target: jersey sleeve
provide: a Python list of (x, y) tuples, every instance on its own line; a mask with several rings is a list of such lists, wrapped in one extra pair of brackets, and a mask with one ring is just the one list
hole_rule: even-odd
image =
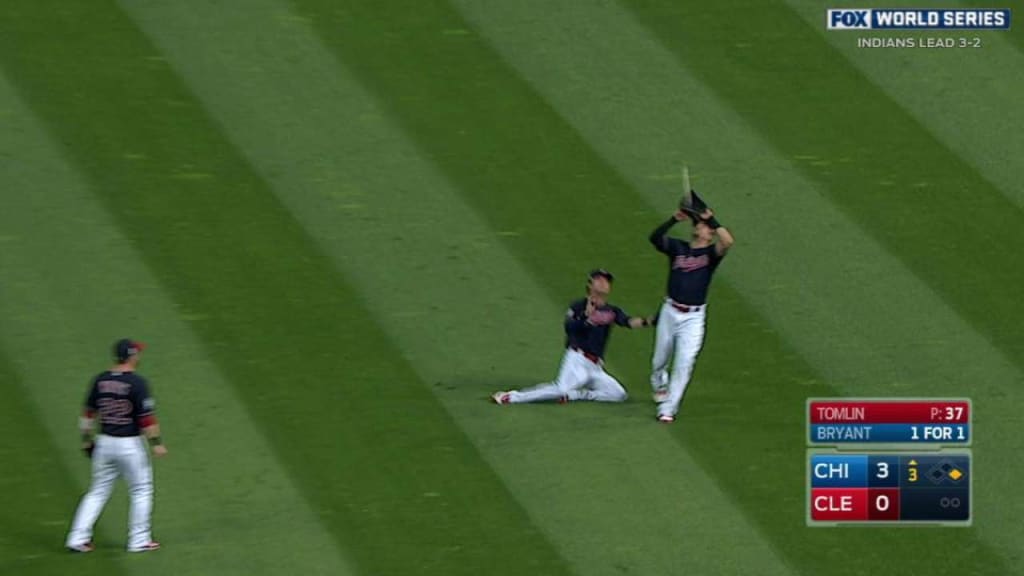
[(567, 333), (575, 332), (585, 327), (586, 319), (584, 315), (585, 305), (584, 300), (571, 303), (566, 313), (564, 326)]
[(670, 244), (672, 239), (666, 235), (670, 228), (677, 223), (674, 217), (659, 225), (650, 235), (649, 238), (650, 243), (660, 252), (671, 255), (669, 251)]
[(615, 323), (620, 326), (629, 327), (629, 322), (631, 318), (627, 313), (620, 308), (616, 307), (614, 308), (615, 314)]
[(714, 245), (709, 252), (709, 258), (710, 266), (712, 270), (716, 269), (723, 259), (725, 258), (726, 254), (718, 254), (717, 247), (716, 249)]
[(155, 400), (150, 393), (148, 384), (145, 380), (141, 379), (133, 385), (131, 399), (136, 420), (141, 427), (146, 427), (155, 422)]
[(91, 383), (90, 388), (85, 401), (85, 408), (87, 412), (96, 412), (98, 409), (98, 378), (94, 378)]

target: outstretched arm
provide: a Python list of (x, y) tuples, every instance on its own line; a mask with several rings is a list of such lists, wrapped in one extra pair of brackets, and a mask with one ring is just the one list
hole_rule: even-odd
[(615, 308), (615, 320), (616, 324), (633, 329), (650, 326), (654, 324), (654, 317), (633, 317), (628, 315), (621, 308)]
[(666, 235), (669, 229), (678, 222), (688, 217), (684, 211), (676, 211), (670, 219), (657, 227), (649, 236), (649, 240), (656, 249), (665, 253), (668, 249), (668, 239)]
[(650, 326), (654, 324), (653, 317), (633, 317), (629, 319), (629, 327), (633, 329)]

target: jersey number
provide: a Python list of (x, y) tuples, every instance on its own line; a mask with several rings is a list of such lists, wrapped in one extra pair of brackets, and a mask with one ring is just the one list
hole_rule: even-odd
[(106, 398), (100, 398), (97, 402), (102, 422), (114, 425), (125, 425), (133, 423), (133, 405), (131, 401), (126, 399)]

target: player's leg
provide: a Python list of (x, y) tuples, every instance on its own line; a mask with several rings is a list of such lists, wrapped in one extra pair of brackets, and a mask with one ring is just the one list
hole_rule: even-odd
[(658, 416), (674, 417), (678, 411), (693, 371), (696, 360), (702, 346), (705, 333), (705, 311), (688, 313), (678, 327), (677, 332), (674, 363), (671, 371), (668, 397), (658, 405)]
[(593, 372), (587, 386), (570, 392), (568, 396), (570, 401), (578, 400), (604, 402), (623, 402), (628, 398), (628, 394), (623, 386), (612, 376), (606, 372), (598, 365), (597, 370)]
[(586, 366), (582, 363), (589, 362), (583, 355), (575, 351), (567, 350), (563, 358), (558, 375), (555, 381), (519, 391), (515, 390), (508, 392), (509, 403), (526, 403), (558, 400), (567, 396), (570, 391), (580, 388), (587, 382)]
[(144, 551), (152, 541), (150, 523), (153, 498), (153, 481), (150, 461), (141, 437), (136, 437), (127, 442), (123, 456), (119, 462), (128, 486), (130, 499), (128, 540), (127, 547), (129, 551)]
[(655, 344), (652, 359), (651, 387), (657, 402), (665, 399), (669, 382), (668, 367), (672, 357), (676, 330), (679, 314), (667, 301), (660, 309), (655, 331)]
[(83, 497), (76, 511), (71, 528), (67, 536), (65, 545), (69, 548), (78, 549), (91, 541), (94, 526), (104, 507), (111, 495), (118, 475), (118, 468), (116, 458), (116, 447), (110, 442), (111, 438), (100, 436), (95, 439), (96, 444), (92, 456), (92, 477), (90, 486), (87, 492)]

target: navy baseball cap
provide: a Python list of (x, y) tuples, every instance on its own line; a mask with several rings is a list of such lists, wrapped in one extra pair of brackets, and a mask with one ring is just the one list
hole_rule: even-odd
[(596, 269), (589, 272), (588, 278), (592, 279), (596, 278), (601, 277), (605, 278), (608, 282), (614, 282), (614, 277), (612, 273), (605, 269)]
[(146, 345), (144, 343), (130, 339), (125, 338), (117, 341), (114, 347), (114, 354), (117, 359), (122, 362), (127, 360), (131, 357), (136, 355), (145, 349)]

